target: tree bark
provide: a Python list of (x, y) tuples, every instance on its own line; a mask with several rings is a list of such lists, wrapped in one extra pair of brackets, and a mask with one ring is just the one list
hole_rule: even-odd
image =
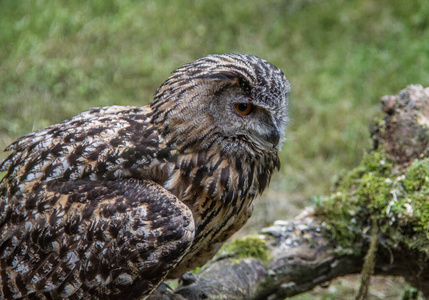
[[(370, 242), (370, 226), (360, 228), (359, 238), (353, 242), (353, 247), (343, 247), (326, 225), (327, 220), (322, 211), (315, 208), (307, 208), (297, 217), (290, 221), (276, 221), (272, 227), (262, 229), (258, 237), (267, 243), (270, 254), (269, 262), (265, 263), (260, 259), (253, 257), (240, 258), (231, 253), (231, 257), (223, 255), (211, 261), (196, 275), (189, 273), (183, 275), (176, 290), (172, 292), (166, 290), (153, 296), (158, 299), (265, 299), (273, 300), (281, 299), (308, 291), (319, 285), (330, 281), (337, 277), (361, 272)], [(383, 148), (392, 159), (395, 171), (399, 175), (403, 173), (415, 159), (421, 159), (429, 156), (429, 88), (424, 89), (420, 86), (409, 86), (396, 96), (386, 96), (381, 99), (382, 109), (385, 114), (383, 121), (375, 124), (371, 132), (375, 151)], [(406, 242), (399, 240), (394, 243), (382, 243), (389, 237), (380, 232), (376, 235), (380, 243), (375, 254), (374, 274), (402, 276), (423, 293), (425, 297), (429, 297), (429, 250), (410, 248)], [(410, 229), (408, 239), (415, 239), (414, 230)]]
[(361, 251), (345, 253), (336, 248), (335, 244), (329, 237), (322, 224), (315, 215), (299, 217), (292, 221), (277, 221), (273, 226), (262, 230), (260, 237), (266, 241), (271, 253), (271, 258), (267, 267), (259, 258), (245, 258), (239, 259), (227, 258), (211, 262), (203, 269), (194, 282), (189, 281), (185, 282), (175, 291), (186, 299), (283, 299), (310, 290), (318, 285), (329, 281), (336, 277), (348, 274), (360, 272), (363, 256)]
[[(318, 216), (308, 208), (305, 216), (301, 216), (291, 221), (277, 221), (273, 226), (262, 230), (260, 237), (266, 240), (271, 252), (271, 258), (268, 266), (256, 258), (247, 258), (241, 259), (227, 258), (210, 262), (197, 276), (187, 273), (175, 293), (186, 299), (222, 299), (281, 300), (308, 291), (321, 284), (327, 283), (337, 277), (361, 272), (365, 255), (369, 245), (369, 240), (365, 236), (360, 243), (360, 247), (352, 249), (344, 249), (335, 242), (319, 220)], [(396, 249), (388, 249), (380, 247), (377, 253), (374, 274), (379, 275), (387, 275), (402, 276), (417, 288), (423, 292), (425, 296), (429, 297), (429, 260), (400, 247)]]

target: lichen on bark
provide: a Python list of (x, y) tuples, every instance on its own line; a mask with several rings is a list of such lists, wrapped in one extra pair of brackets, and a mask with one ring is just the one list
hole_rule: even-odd
[(377, 220), (380, 232), (386, 237), (383, 243), (387, 246), (393, 246), (399, 241), (405, 242), (409, 248), (428, 254), (429, 242), (429, 158), (415, 159), (408, 168), (398, 173), (392, 169), (392, 159), (388, 157), (386, 153), (379, 151), (375, 151), (365, 155), (360, 166), (359, 166), (348, 174), (337, 184), (336, 191), (329, 196), (322, 199), (319, 208), (321, 217), (325, 222), (327, 229), (331, 231), (338, 243), (345, 247), (353, 246), (353, 242), (360, 242), (362, 233), (369, 227), (372, 219)]
[(321, 217), (339, 245), (346, 247), (352, 247), (355, 242), (359, 243), (369, 227), (372, 219), (376, 219), (380, 232), (383, 237), (382, 246), (395, 247), (398, 242), (405, 243), (407, 247), (425, 255), (429, 255), (429, 161), (427, 148), (429, 144), (429, 89), (424, 89), (419, 86), (410, 86), (395, 97), (382, 97), (383, 109), (387, 114), (384, 119), (376, 122), (373, 131), (374, 149), (365, 154), (360, 164), (338, 181), (332, 194), (322, 198), (319, 204), (319, 210)]

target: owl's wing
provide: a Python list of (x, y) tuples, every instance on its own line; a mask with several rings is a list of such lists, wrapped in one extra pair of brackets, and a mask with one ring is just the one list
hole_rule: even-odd
[(0, 299), (9, 299), (17, 296), (42, 298), (117, 299), (122, 295), (126, 299), (132, 299), (147, 295), (157, 286), (187, 251), (194, 235), (194, 223), (191, 211), (172, 194), (160, 186), (148, 180), (125, 179), (113, 181), (93, 181), (81, 180), (66, 182), (58, 180), (39, 182), (28, 188), (26, 193), (8, 198), (4, 197), (0, 200)]

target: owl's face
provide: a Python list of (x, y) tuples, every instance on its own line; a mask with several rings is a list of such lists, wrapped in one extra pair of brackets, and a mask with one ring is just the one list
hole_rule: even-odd
[(251, 55), (226, 54), (208, 56), (187, 64), (176, 70), (173, 74), (159, 89), (152, 105), (156, 121), (163, 124), (169, 133), (186, 143), (198, 140), (200, 148), (209, 147), (214, 139), (222, 141), (225, 151), (238, 151), (244, 149), (251, 149), (255, 151), (278, 151), (284, 139), (284, 133), (287, 121), (287, 99), (290, 87), (282, 71), (264, 60)]

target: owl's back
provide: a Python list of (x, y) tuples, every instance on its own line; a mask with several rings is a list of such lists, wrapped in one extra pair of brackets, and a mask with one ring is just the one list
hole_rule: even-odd
[(146, 107), (112, 106), (110, 107), (94, 108), (63, 122), (29, 134), (21, 138), (7, 148), (6, 151), (13, 151), (3, 162), (0, 167), (0, 171), (7, 172), (1, 184), (1, 190), (8, 189), (7, 194), (13, 194), (24, 187), (19, 184), (57, 179), (72, 180), (87, 178), (91, 180), (104, 179), (112, 179), (130, 177), (141, 177), (139, 173), (151, 164), (159, 148), (160, 139), (157, 130), (148, 122), (151, 109)]

